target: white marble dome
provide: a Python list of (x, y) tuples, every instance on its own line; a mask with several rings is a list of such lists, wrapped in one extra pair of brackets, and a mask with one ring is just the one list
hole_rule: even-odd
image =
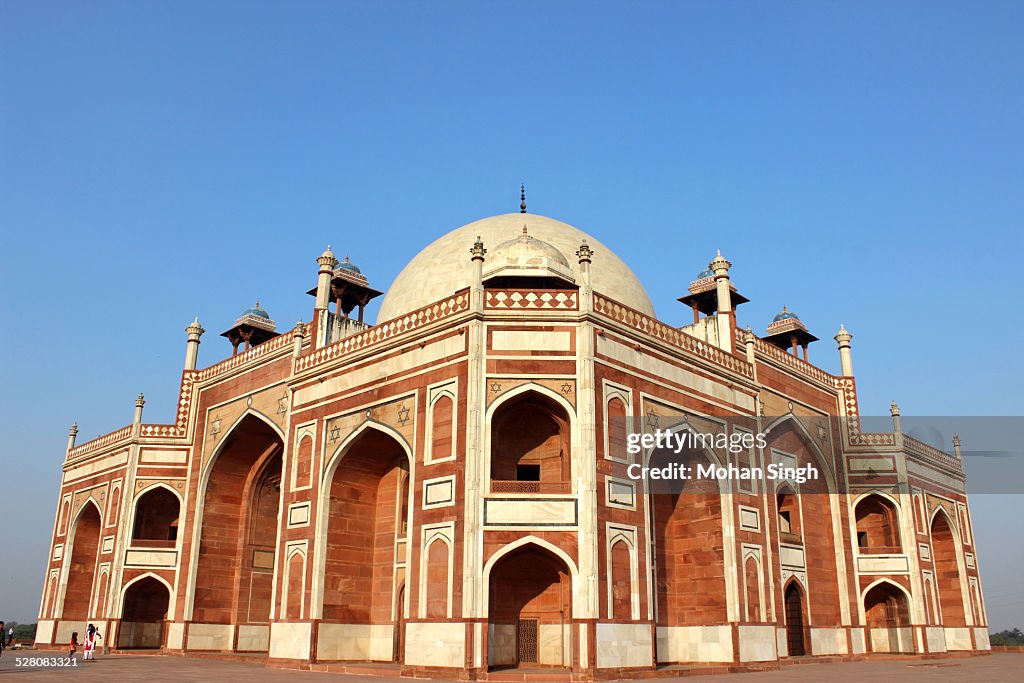
[[(479, 235), (488, 251), (484, 266), (485, 273), (492, 273), (501, 265), (497, 262), (506, 244), (520, 239), (525, 224), (529, 236), (547, 245), (530, 245), (543, 249), (549, 245), (561, 253), (575, 281), (580, 282), (578, 259), (575, 252), (585, 239), (594, 252), (591, 274), (594, 290), (652, 317), (656, 314), (645, 289), (630, 268), (606, 246), (588, 234), (561, 221), (531, 213), (511, 213), (483, 219), (460, 227), (442, 236), (421, 250), (399, 274), (386, 293), (377, 316), (377, 322), (390, 320), (434, 302), (470, 286), (472, 277), (472, 266), (469, 251)], [(558, 261), (552, 253), (549, 263)]]

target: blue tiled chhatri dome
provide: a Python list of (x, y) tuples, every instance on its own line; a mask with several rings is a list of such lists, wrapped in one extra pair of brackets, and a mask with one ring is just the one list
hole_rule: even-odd
[(781, 322), (790, 319), (799, 321), (798, 316), (793, 312), (788, 310), (786, 306), (784, 306), (783, 310), (774, 317), (772, 321), (774, 323)]
[(243, 317), (247, 315), (251, 315), (263, 318), (268, 320), (270, 319), (269, 315), (265, 310), (261, 308), (258, 300), (257, 299), (255, 306), (251, 308), (246, 309), (243, 313)]
[(357, 274), (361, 274), (361, 270), (353, 263), (350, 262), (347, 255), (344, 262), (338, 264), (335, 270), (345, 270)]

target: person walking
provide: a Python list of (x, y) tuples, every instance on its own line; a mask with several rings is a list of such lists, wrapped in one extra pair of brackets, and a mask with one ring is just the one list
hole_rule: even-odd
[(8, 636), (7, 644), (9, 648), (10, 647), (13, 646), (13, 639), (14, 637), (13, 632), (14, 628), (13, 626), (9, 629)]
[(84, 652), (83, 661), (95, 661), (95, 652), (98, 645), (98, 641), (102, 638), (94, 625), (90, 623), (88, 627), (84, 642)]
[(74, 659), (74, 655), (77, 650), (79, 644), (78, 639), (78, 631), (72, 632), (70, 641), (69, 646), (69, 651), (68, 660), (71, 661)]

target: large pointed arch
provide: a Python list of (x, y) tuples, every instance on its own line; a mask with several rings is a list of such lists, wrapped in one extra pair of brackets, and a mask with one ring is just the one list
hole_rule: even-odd
[[(644, 483), (647, 493), (647, 515), (652, 542), (647, 550), (647, 561), (653, 572), (653, 610), (657, 627), (695, 627), (723, 623), (739, 616), (738, 602), (725, 600), (713, 605), (701, 606), (690, 597), (693, 593), (737, 596), (736, 551), (733, 543), (726, 538), (726, 531), (732, 524), (732, 507), (723, 496), (730, 491), (731, 484), (724, 478), (709, 479), (693, 477), (687, 480), (652, 479)], [(646, 467), (663, 467), (672, 463), (688, 467), (692, 473), (699, 466), (721, 467), (723, 462), (715, 450), (702, 443), (696, 447), (682, 449), (678, 454), (671, 448), (644, 448), (643, 462)], [(691, 420), (705, 420), (706, 416), (684, 415), (666, 429), (672, 433), (702, 434), (699, 423), (695, 425)], [(672, 649), (658, 653), (658, 661), (670, 662)]]
[(60, 606), (58, 613), (62, 619), (83, 621), (92, 616), (93, 596), (98, 569), (98, 559), (102, 534), (102, 510), (98, 502), (90, 495), (77, 510), (69, 526), (67, 536), (68, 542), (65, 548), (65, 565)]
[[(836, 463), (799, 417), (790, 412), (772, 421), (763, 431), (766, 437), (765, 451), (772, 454), (767, 460), (774, 463), (777, 453), (796, 458), (792, 464), (798, 467), (811, 466), (820, 473), (817, 479), (809, 478), (802, 483), (790, 482), (790, 486), (795, 493), (794, 497), (776, 495), (770, 506), (769, 518), (777, 527), (771, 532), (779, 534), (772, 539), (779, 547), (779, 554), (773, 556), (773, 570), (781, 571), (780, 563), (782, 542), (802, 548), (806, 591), (807, 623), (836, 624), (850, 618), (851, 603), (840, 589), (848, 574), (841, 522), (843, 517), (836, 477)], [(785, 525), (780, 504), (785, 502), (795, 504), (799, 511), (800, 533), (785, 537), (782, 529)]]
[[(393, 523), (391, 530), (397, 542), (402, 539), (408, 551), (413, 525), (416, 471), (416, 461), (411, 444), (400, 433), (390, 426), (375, 420), (365, 420), (343, 438), (326, 462), (319, 484), (316, 506), (316, 527), (312, 563), (312, 595), (317, 596), (307, 608), (310, 617), (326, 621), (321, 633), (322, 639), (337, 624), (383, 624), (383, 612), (387, 611), (393, 628), (398, 622), (397, 617), (409, 614), (410, 592), (401, 591), (401, 604), (396, 604), (391, 596), (362, 596), (365, 600), (342, 601), (338, 597), (339, 591), (328, 584), (328, 558), (331, 546), (336, 543), (348, 543), (332, 526), (332, 520), (339, 521), (330, 513), (340, 491), (338, 479), (340, 468), (349, 467), (358, 475), (360, 485), (373, 485), (372, 509), (365, 512), (373, 515), (375, 529), (380, 524)], [(388, 448), (395, 459), (370, 466), (370, 461), (361, 450), (368, 438)], [(395, 571), (375, 562), (375, 571), (381, 573), (382, 581), (390, 579), (393, 594), (398, 595)], [(377, 496), (386, 489), (386, 496), (396, 495), (398, 508), (386, 514), (377, 509), (385, 501)], [(345, 562), (333, 560), (332, 577), (348, 577), (350, 569)], [(348, 650), (336, 648), (333, 654), (322, 653), (325, 659), (350, 659)], [(387, 523), (387, 514), (396, 515)], [(347, 484), (356, 485), (354, 479)], [(361, 468), (370, 467), (374, 472)]]
[(959, 531), (954, 522), (955, 517), (939, 505), (931, 516), (928, 529), (932, 552), (932, 563), (935, 574), (935, 586), (938, 598), (938, 604), (942, 625), (946, 627), (963, 627), (969, 625), (971, 612), (970, 608), (969, 597), (966, 593), (965, 569), (963, 565), (962, 548)]
[[(239, 545), (237, 550), (230, 553), (225, 544), (229, 542), (222, 537), (220, 554), (234, 558), (228, 560), (230, 565), (241, 564), (232, 581), (232, 595), (229, 600), (223, 586), (216, 587), (199, 576), (217, 563), (203, 557), (204, 543), (214, 541), (210, 538), (204, 539), (209, 516), (206, 503), (211, 494), (211, 482), (213, 474), (229, 450), (237, 447), (236, 437), (240, 437), (241, 426), (252, 423), (265, 433), (256, 435), (256, 440), (263, 449), (254, 455), (238, 455), (241, 459), (248, 462), (234, 475), (242, 477), (242, 483), (232, 485), (240, 490), (234, 493), (240, 497), (242, 491), (249, 492), (253, 473), (258, 470), (266, 473), (266, 464), (271, 458), (282, 462), (285, 444), (284, 433), (274, 421), (260, 411), (248, 407), (223, 434), (207, 462), (203, 464), (199, 482), (192, 526), (191, 565), (186, 592), (185, 619), (205, 623), (266, 623), (262, 618), (264, 597), (255, 607), (247, 601), (244, 611), (239, 593), (244, 583), (251, 598), (256, 593), (273, 595), (272, 591), (254, 587), (250, 577), (241, 576), (249, 573), (260, 574), (261, 586), (269, 580), (273, 584), (273, 567), (255, 568), (257, 555), (244, 548), (251, 501), (242, 500), (242, 504), (225, 523), (232, 527), (236, 525), (235, 540)], [(276, 542), (260, 557), (261, 565), (266, 563), (262, 558), (268, 553), (276, 554)], [(248, 556), (245, 564), (237, 559), (242, 555)], [(217, 506), (223, 511), (234, 508), (230, 506)], [(278, 510), (283, 490), (277, 497)], [(268, 619), (273, 600), (267, 607)], [(250, 617), (254, 614), (258, 616), (254, 622)], [(280, 536), (277, 528), (275, 536)]]

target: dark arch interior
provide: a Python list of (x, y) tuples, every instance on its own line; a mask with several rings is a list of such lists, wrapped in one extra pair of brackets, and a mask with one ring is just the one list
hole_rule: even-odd
[(62, 616), (66, 620), (86, 620), (91, 616), (90, 612), (99, 544), (101, 533), (101, 521), (100, 514), (96, 506), (90, 502), (80, 512), (75, 527), (73, 544)]
[(935, 515), (931, 527), (933, 564), (941, 614), (941, 623), (945, 626), (966, 626), (966, 618), (963, 606), (959, 568), (957, 562), (956, 538), (945, 515), (940, 513)]
[(784, 595), (784, 602), (786, 625), (788, 656), (794, 657), (807, 655), (805, 627), (803, 593), (795, 581), (791, 581), (786, 588)]
[[(403, 577), (395, 565), (407, 533), (409, 482), (409, 465), (405, 450), (396, 439), (372, 427), (362, 432), (343, 454), (331, 481), (330, 490), (324, 584), (323, 621), (351, 624), (396, 624), (401, 606), (394, 600)], [(393, 631), (398, 639), (401, 629)]]
[(137, 503), (132, 536), (133, 541), (146, 541), (153, 545), (160, 544), (173, 545), (177, 538), (180, 509), (179, 501), (177, 496), (165, 488), (158, 486), (148, 491), (140, 497)]
[(858, 546), (862, 552), (895, 553), (900, 551), (900, 544), (897, 512), (895, 506), (888, 500), (876, 494), (872, 494), (860, 500), (855, 509)]
[(872, 652), (880, 652), (893, 653), (914, 651), (910, 633), (904, 634), (901, 629), (910, 625), (909, 607), (906, 595), (891, 583), (883, 582), (872, 587), (864, 596), (864, 605), (866, 622), (869, 629), (869, 646)]
[(125, 593), (121, 624), (118, 629), (118, 647), (122, 649), (148, 649), (159, 648), (163, 643), (164, 627), (169, 605), (169, 593), (167, 587), (157, 579), (148, 576), (130, 585)]
[(528, 392), (500, 406), (494, 413), (491, 423), (491, 468), (492, 490), (496, 492), (566, 492), (570, 479), (570, 447), (569, 418), (565, 410), (553, 400), (534, 392)]
[(261, 419), (248, 415), (228, 434), (210, 473), (205, 496), (196, 582), (193, 618), (198, 622), (209, 623), (264, 624), (269, 621), (272, 598), (272, 588), (283, 444), (276, 431)]
[[(549, 551), (533, 544), (529, 544), (499, 559), (491, 571), (489, 585), (489, 634), (491, 658), (489, 664), (494, 667), (531, 666), (568, 666), (571, 661), (571, 640), (568, 636), (571, 623), (571, 576), (568, 568), (562, 560)], [(548, 644), (541, 648), (541, 641)]]

